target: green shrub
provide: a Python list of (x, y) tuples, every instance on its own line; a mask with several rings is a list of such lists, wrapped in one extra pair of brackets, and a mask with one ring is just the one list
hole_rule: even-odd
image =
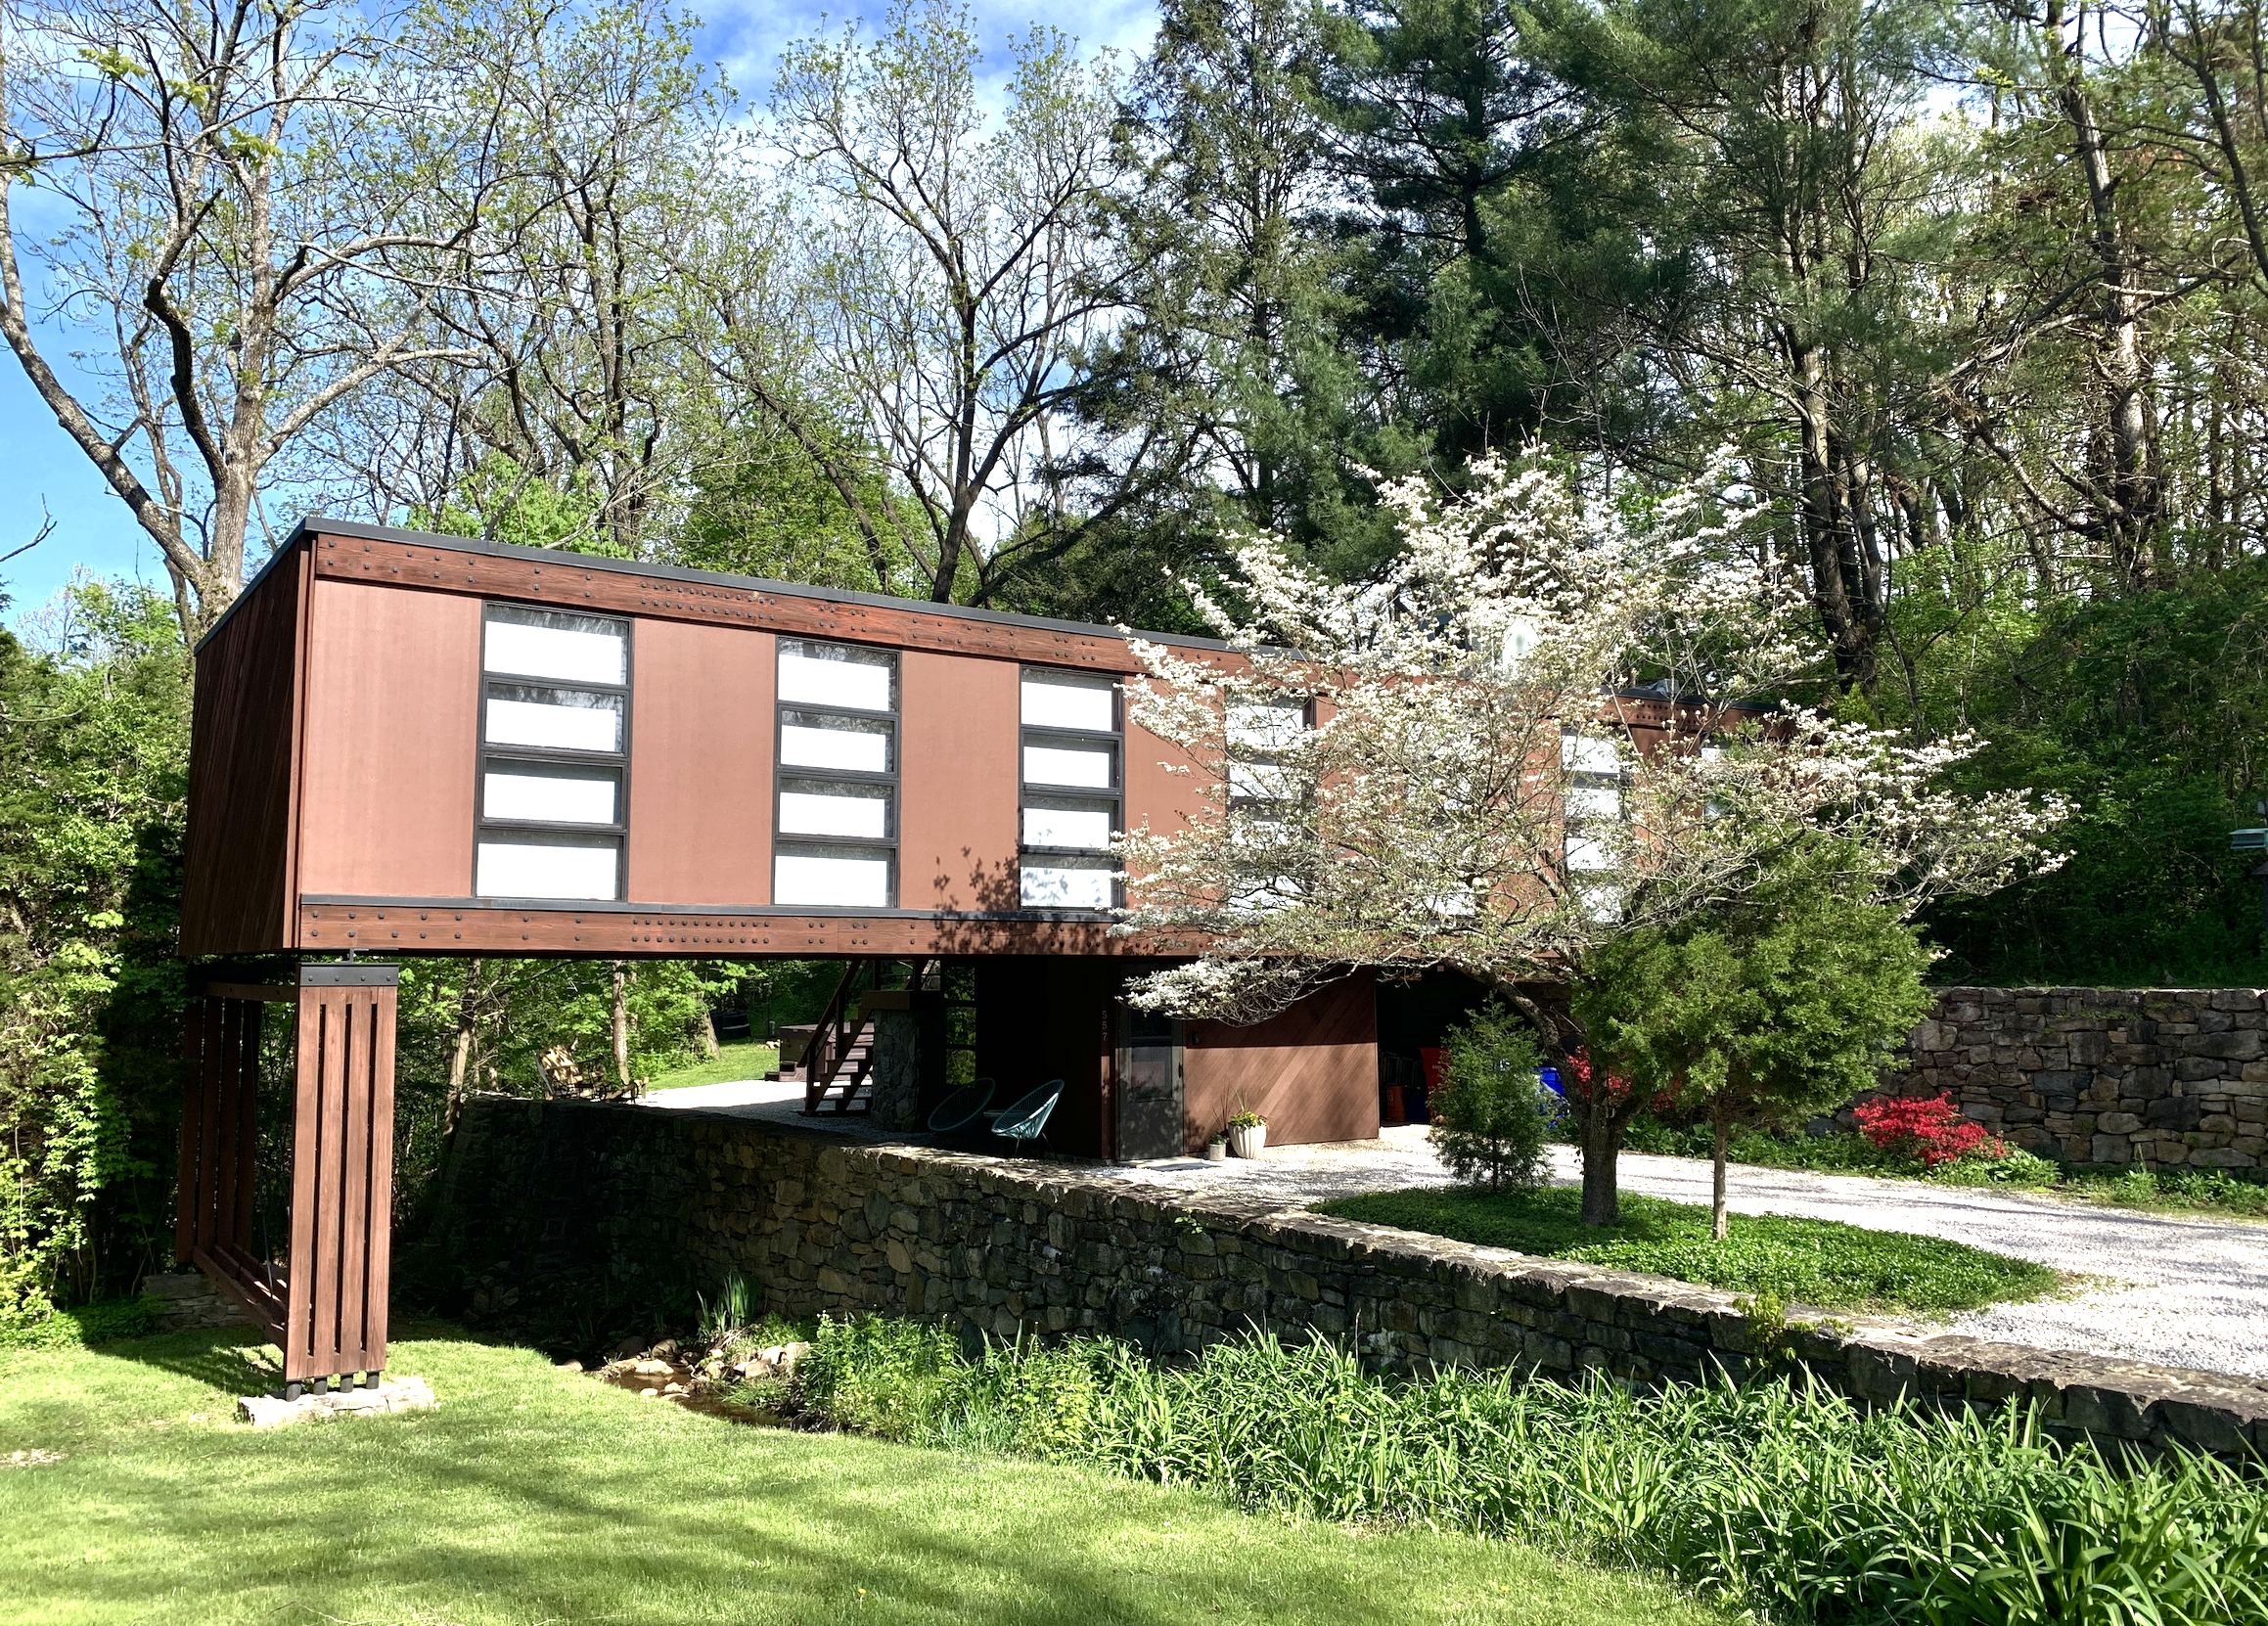
[(164, 1306), (164, 1301), (150, 1296), (101, 1302), (32, 1317), (0, 1319), (0, 1348), (33, 1350), (97, 1345), (146, 1334), (154, 1329), (157, 1315)]
[(2151, 1209), (2201, 1209), (2268, 1217), (2268, 1179), (2259, 1172), (2179, 1168), (2165, 1169), (2133, 1168), (2118, 1174), (2088, 1172), (2066, 1176), (2065, 1190), (2072, 1195), (2115, 1205)]
[(879, 1433), (1083, 1461), (1147, 1480), (1200, 1485), (1247, 1510), (1338, 1520), (1428, 1524), (1530, 1541), (1565, 1555), (1660, 1570), (1730, 1605), (1784, 1622), (2039, 1626), (2054, 1622), (2222, 1626), (2268, 1612), (2268, 1487), (2210, 1459), (2184, 1455), (2115, 1470), (2090, 1448), (2056, 1443), (2028, 1410), (1942, 1415), (1901, 1406), (1866, 1411), (1801, 1378), (1636, 1394), (1602, 1377), (1574, 1385), (1452, 1370), (1411, 1382), (1371, 1378), (1349, 1351), (1254, 1335), (1214, 1345), (1191, 1364), (1163, 1368), (1110, 1340), (992, 1349), (971, 1362), (937, 1332), (869, 1321), (827, 1333), (827, 1380), (805, 1394), (822, 1418), (866, 1428), (861, 1414), (829, 1411), (833, 1396), (903, 1390)]
[(1931, 1183), (1964, 1187), (1997, 1185), (2033, 1189), (2050, 1188), (2061, 1176), (2061, 1165), (2011, 1145), (1998, 1156), (1965, 1156), (1929, 1172), (1928, 1178)]
[(1765, 1293), (1825, 1308), (1861, 1308), (1939, 1313), (2038, 1296), (2057, 1285), (2053, 1269), (1942, 1239), (1864, 1229), (1837, 1222), (1776, 1215), (1730, 1215), (1726, 1240), (1713, 1240), (1709, 1209), (1657, 1197), (1624, 1195), (1619, 1224), (1603, 1230), (1579, 1223), (1580, 1193), (1570, 1188), (1501, 1192), (1436, 1188), (1363, 1195), (1317, 1203), (1318, 1212), (1530, 1253), (1661, 1275), (1743, 1293)]
[(1546, 1175), (1549, 1124), (1540, 1100), (1543, 1054), (1530, 1030), (1493, 998), (1464, 1025), (1451, 1030), (1445, 1041), (1441, 1085), (1429, 1096), (1429, 1142), (1440, 1159), (1460, 1181), (1496, 1188), (1539, 1186)]

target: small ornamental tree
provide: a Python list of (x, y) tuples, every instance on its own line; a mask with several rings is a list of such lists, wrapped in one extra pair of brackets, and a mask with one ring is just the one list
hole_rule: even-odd
[(1429, 1097), (1429, 1142), (1442, 1163), (1461, 1181), (1492, 1188), (1540, 1186), (1546, 1174), (1549, 1126), (1539, 1097), (1543, 1050), (1530, 1029), (1501, 1002), (1492, 1000), (1445, 1038), (1442, 1084)]
[(1713, 1126), (1713, 1230), (1719, 1241), (1725, 1237), (1728, 1132), (1736, 1122), (1781, 1126), (1826, 1111), (1874, 1087), (1890, 1047), (1928, 1012), (1930, 1001), (1921, 978), (1932, 957), (1893, 908), (1855, 896), (1837, 881), (1846, 865), (1813, 856), (1751, 898), (1676, 924), (1620, 934), (1594, 949), (1575, 979), (1572, 1005), (1596, 1059), (1631, 1081), (1630, 1097), (1672, 1092), (1680, 1108), (1704, 1110)]
[[(1801, 850), (1816, 854), (1843, 894), (1907, 916), (1930, 897), (1986, 891), (2053, 863), (2037, 842), (2064, 811), (2019, 790), (1967, 798), (1937, 788), (1939, 772), (1977, 748), (1965, 737), (1921, 744), (1764, 700), (1824, 667), (1802, 582), (1782, 570), (1768, 513), (1722, 464), (1674, 489), (1587, 508), (1541, 448), (1518, 459), (1476, 458), (1460, 495), (1412, 479), (1382, 489), (1405, 549), (1376, 579), (1349, 586), (1317, 577), (1288, 545), (1254, 537), (1238, 547), (1237, 610), (1192, 583), (1193, 601), (1232, 648), (1224, 655), (1131, 641), (1148, 673), (1129, 685), (1129, 720), (1167, 745), (1166, 769), (1192, 785), (1193, 817), (1123, 837), (1129, 899), (1122, 926), (1193, 959), (1141, 980), (1130, 996), (1143, 1007), (1244, 1023), (1262, 1019), (1355, 967), (1461, 970), (1525, 1016), (1565, 1055), (1584, 1038), (1536, 985), (1563, 984), (1619, 937), (1671, 934), (1758, 896)], [(1581, 1091), (1585, 1221), (1611, 1224), (1623, 1116)]]

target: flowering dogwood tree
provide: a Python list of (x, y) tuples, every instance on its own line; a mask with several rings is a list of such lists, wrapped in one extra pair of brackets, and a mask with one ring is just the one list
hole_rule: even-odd
[[(1343, 586), (1313, 575), (1273, 538), (1249, 537), (1237, 548), (1241, 608), (1193, 587), (1200, 610), (1231, 648), (1219, 655), (1134, 641), (1148, 673), (1128, 685), (1131, 720), (1171, 746), (1199, 812), (1177, 828), (1134, 830), (1122, 841), (1129, 895), (1121, 928), (1188, 946), (1196, 958), (1140, 981), (1131, 997), (1146, 1008), (1244, 1022), (1261, 1019), (1351, 968), (1458, 970), (1505, 995), (1565, 1050), (1580, 1037), (1541, 988), (1578, 975), (1586, 954), (1619, 932), (1661, 926), (1746, 896), (1802, 845), (1842, 855), (1846, 884), (1910, 913), (1934, 896), (1990, 890), (2054, 861), (2038, 844), (2064, 809), (2022, 792), (1962, 797), (1937, 785), (1942, 770), (1977, 748), (1967, 737), (1921, 745), (1768, 700), (1817, 669), (1823, 657), (1802, 588), (1774, 565), (1765, 512), (1720, 464), (1667, 494), (1611, 508), (1583, 504), (1541, 450), (1474, 463), (1469, 491), (1447, 496), (1420, 478), (1383, 488), (1406, 549), (1379, 581)], [(1586, 1187), (1603, 1178), (1610, 1213), (1613, 1154), (1628, 1111), (1585, 1109)]]

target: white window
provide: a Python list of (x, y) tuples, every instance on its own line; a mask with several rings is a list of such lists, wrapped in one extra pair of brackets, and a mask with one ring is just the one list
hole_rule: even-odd
[(484, 767), (482, 816), (488, 820), (609, 826), (618, 823), (619, 770), (591, 770), (568, 765), (491, 758)]
[(885, 908), (891, 905), (893, 857), (887, 849), (817, 847), (798, 844), (782, 848), (775, 859), (775, 904), (857, 908)]
[(882, 714), (895, 713), (896, 658), (891, 652), (784, 638), (779, 642), (778, 698), (782, 703), (799, 702)]
[(782, 780), (780, 787), (779, 830), (783, 833), (884, 840), (891, 835), (891, 806), (888, 787), (819, 780)]
[(898, 665), (894, 652), (802, 639), (781, 639), (777, 658), (778, 731), (773, 904), (833, 908), (891, 908), (895, 902)]
[(1083, 745), (1052, 740), (1042, 743), (1027, 742), (1023, 747), (1023, 777), (1026, 784), (1113, 790), (1116, 782), (1116, 748), (1114, 745)]
[(1107, 854), (1122, 825), (1121, 738), (1117, 681), (1109, 675), (1056, 668), (1024, 668), (1021, 678), (1021, 776), (1022, 783), (1020, 857), (1021, 907), (1104, 913), (1116, 904), (1116, 861)]
[(1108, 850), (1113, 833), (1111, 809), (1108, 804), (1082, 801), (1075, 798), (1027, 795), (1023, 807), (1022, 842), (1025, 846), (1064, 849)]
[(485, 672), (613, 686), (624, 685), (627, 671), (627, 634), (625, 624), (612, 619), (530, 609), (526, 607), (493, 605), (485, 617), (484, 668)]
[[(1614, 871), (1629, 834), (1624, 827), (1623, 757), (1614, 738), (1563, 734), (1563, 765), (1565, 769), (1564, 864), (1570, 876), (1595, 877)], [(1609, 883), (1586, 879), (1577, 889), (1594, 918), (1610, 918)]]
[(1563, 767), (1575, 774), (1619, 777), (1621, 770), (1621, 756), (1614, 741), (1610, 739), (1582, 736), (1570, 733), (1563, 735)]
[(552, 836), (535, 834), (484, 834), (476, 846), (476, 892), (482, 897), (544, 899), (610, 900), (618, 896), (619, 838)]
[(894, 727), (891, 723), (860, 717), (839, 717), (812, 711), (782, 710), (780, 759), (783, 766), (886, 776), (893, 771)]
[(479, 784), (473, 886), (476, 896), (522, 899), (610, 900), (621, 897), (630, 662), (630, 622), (507, 603), (484, 606)]
[(1299, 776), (1288, 757), (1309, 726), (1309, 702), (1281, 699), (1229, 704), (1225, 715), (1230, 830), (1248, 846), (1247, 861), (1267, 873), (1267, 880), (1230, 899), (1234, 907), (1256, 912), (1288, 907), (1306, 895), (1299, 875), (1309, 855), (1300, 838), (1309, 824), (1302, 810), (1303, 791)]
[(1021, 902), (1025, 907), (1092, 911), (1108, 911), (1115, 905), (1114, 863), (1109, 860), (1087, 861), (1050, 855), (1024, 857), (1021, 869)]
[(1226, 741), (1232, 754), (1280, 751), (1294, 744), (1307, 727), (1307, 704), (1303, 701), (1277, 700), (1252, 703), (1232, 703), (1226, 710)]
[(488, 690), (485, 742), (490, 745), (526, 746), (567, 751), (615, 753), (622, 749), (623, 695), (517, 684), (491, 683)]
[(1021, 722), (1027, 727), (1109, 735), (1116, 732), (1116, 684), (1108, 676), (1044, 669), (1026, 669), (1021, 675)]

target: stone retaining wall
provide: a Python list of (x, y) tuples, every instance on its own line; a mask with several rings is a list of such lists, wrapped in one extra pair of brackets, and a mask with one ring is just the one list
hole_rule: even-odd
[[(1099, 1170), (860, 1142), (722, 1112), (484, 1098), (469, 1103), (444, 1170), (429, 1249), (452, 1263), (472, 1319), (574, 1329), (589, 1344), (739, 1274), (789, 1318), (869, 1311), (951, 1321), (974, 1334), (1100, 1332), (1128, 1337), (1162, 1355), (1184, 1353), (1251, 1326), (1350, 1339), (1374, 1367), (1514, 1366), (1566, 1378), (1594, 1368), (1641, 1385), (1747, 1370), (1759, 1333), (1732, 1295), (1655, 1278), (1468, 1245), (1221, 1196), (1134, 1186)], [(1792, 1315), (1794, 1348), (1829, 1382), (1871, 1402), (1907, 1394), (1991, 1402), (2035, 1398), (2056, 1426), (2114, 1441), (2268, 1451), (2268, 1383), (2004, 1345), (1880, 1321)]]
[(2259, 989), (1951, 988), (1940, 989), (1937, 1012), (1915, 1029), (1903, 1051), (1910, 1068), (1887, 1079), (1885, 1092), (1913, 1097), (1950, 1093), (1966, 1113), (2026, 1149), (2082, 1168), (2195, 1166), (2250, 1169), (2268, 1162), (2268, 1000)]

